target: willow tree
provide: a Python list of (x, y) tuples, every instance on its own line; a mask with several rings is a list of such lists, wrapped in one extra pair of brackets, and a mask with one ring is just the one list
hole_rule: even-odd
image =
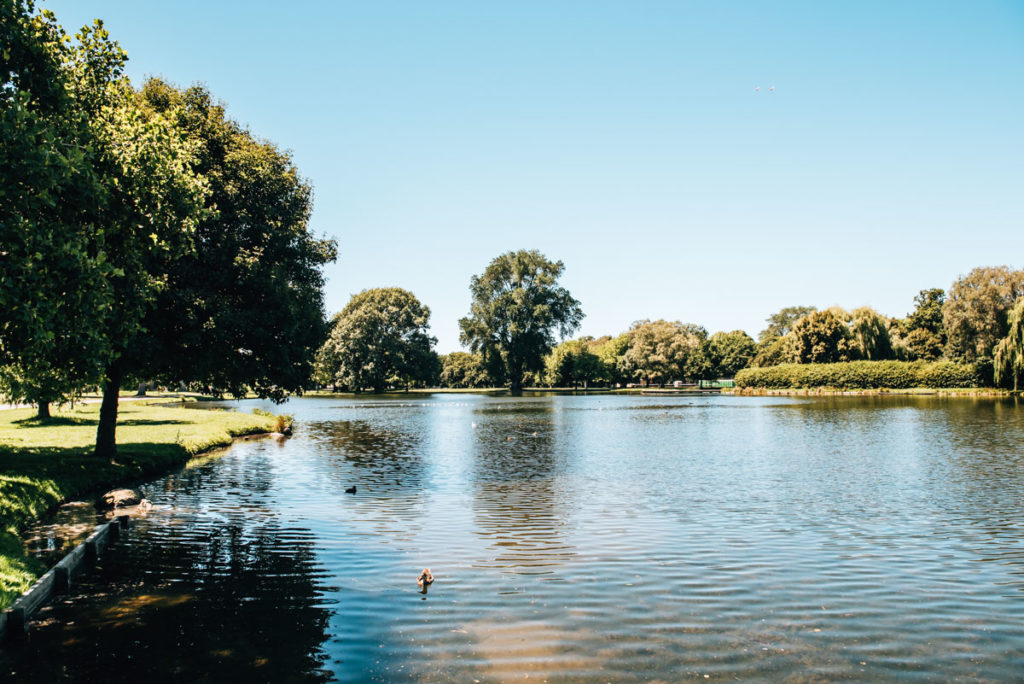
[(853, 338), (852, 342), (856, 346), (859, 357), (868, 360), (887, 360), (896, 358), (896, 353), (890, 333), (890, 325), (889, 320), (870, 307), (860, 307), (850, 312), (848, 324)]
[(1008, 314), (1008, 334), (996, 346), (994, 350), (994, 366), (995, 380), (997, 384), (1012, 384), (1014, 391), (1018, 391), (1024, 381), (1024, 296), (1018, 299)]
[(969, 362), (990, 359), (994, 348), (1007, 333), (1007, 314), (1018, 298), (1024, 295), (1024, 271), (1014, 270), (1006, 266), (976, 268), (953, 284), (943, 305), (943, 320), (947, 335), (947, 355), (954, 360)]
[(474, 352), (482, 355), (485, 367), (497, 369), (515, 392), (521, 390), (526, 372), (542, 372), (544, 356), (554, 347), (557, 337), (563, 339), (578, 329), (584, 316), (580, 303), (557, 281), (565, 269), (562, 261), (552, 262), (537, 250), (520, 250), (504, 253), (493, 260), (481, 276), (472, 276), (470, 287), (472, 298), (469, 316), (460, 319), (460, 341)]

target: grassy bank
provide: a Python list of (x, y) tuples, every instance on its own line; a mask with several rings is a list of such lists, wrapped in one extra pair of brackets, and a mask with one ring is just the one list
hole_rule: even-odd
[(231, 443), (233, 437), (272, 431), (276, 422), (273, 417), (217, 410), (196, 410), (155, 405), (145, 402), (122, 402), (119, 411), (118, 430), (119, 456), (117, 465), (92, 457), (91, 450), (95, 439), (99, 409), (97, 404), (79, 405), (73, 410), (61, 411), (45, 424), (35, 420), (33, 409), (0, 410), (0, 609), (6, 607), (45, 570), (23, 553), (17, 531), (62, 501), (94, 495), (114, 486), (128, 484), (164, 473), (198, 453)]

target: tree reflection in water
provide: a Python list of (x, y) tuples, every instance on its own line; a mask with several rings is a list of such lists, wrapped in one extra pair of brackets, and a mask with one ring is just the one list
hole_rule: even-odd
[(554, 432), (557, 428), (551, 402), (537, 403), (523, 401), (500, 411), (491, 410), (475, 434), (471, 475), (474, 516), (478, 536), (490, 541), (493, 557), (479, 560), (478, 565), (518, 574), (548, 574), (574, 555), (571, 545), (565, 540), (563, 532), (567, 514), (560, 499), (557, 481), (565, 456), (558, 453)]
[[(173, 510), (156, 510), (101, 559), (94, 570), (76, 577), (71, 593), (39, 611), (27, 642), (6, 652), (2, 672), (26, 681), (309, 681), (329, 680), (322, 649), (330, 613), (324, 600), (323, 569), (315, 562), (314, 533), (304, 528), (283, 526), (241, 491), (257, 496), (269, 467), (251, 460), (243, 468), (222, 461), (218, 469), (194, 468), (178, 473)], [(220, 497), (211, 508), (209, 489), (201, 505), (190, 492), (216, 487)]]

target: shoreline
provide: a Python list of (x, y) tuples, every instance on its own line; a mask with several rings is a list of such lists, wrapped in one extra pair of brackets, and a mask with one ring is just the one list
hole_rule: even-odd
[(134, 402), (119, 417), (119, 455), (117, 465), (95, 459), (91, 453), (92, 418), (98, 407), (94, 405), (78, 406), (75, 410), (57, 413), (50, 423), (33, 423), (28, 409), (4, 411), (0, 434), (0, 497), (2, 504), (0, 523), (0, 610), (6, 610), (47, 571), (41, 562), (26, 553), (21, 537), (23, 530), (51, 513), (64, 503), (93, 498), (112, 488), (135, 485), (169, 473), (195, 459), (229, 447), (238, 440), (264, 438), (273, 434), (274, 418), (235, 411), (191, 411), (190, 415), (171, 413), (184, 410)]
[(995, 388), (921, 388), (891, 389), (881, 388), (869, 389), (813, 388), (724, 388), (721, 393), (736, 396), (927, 396), (989, 398), (1011, 398), (1015, 395), (1011, 391)]

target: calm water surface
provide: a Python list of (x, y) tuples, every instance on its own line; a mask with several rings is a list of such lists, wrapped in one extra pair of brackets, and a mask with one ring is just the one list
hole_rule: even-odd
[[(446, 681), (825, 680), (1022, 680), (1024, 668), (1024, 408), (1007, 401), (924, 398), (626, 397), (415, 395), (393, 398), (292, 400), (284, 409), (296, 415), (297, 434), (287, 442), (247, 441), (146, 487), (155, 507), (68, 595), (41, 612), (28, 642), (5, 652), (1, 672), (28, 680), (141, 681), (154, 678), (201, 681)], [(437, 580), (423, 595), (414, 581), (429, 566)]]

